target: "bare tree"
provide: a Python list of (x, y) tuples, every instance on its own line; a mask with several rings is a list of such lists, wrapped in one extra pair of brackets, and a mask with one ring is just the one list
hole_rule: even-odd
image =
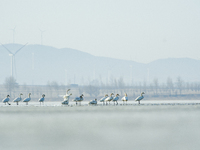
[(124, 79), (123, 81), (123, 77), (120, 77), (118, 81), (118, 85), (121, 96), (123, 94), (123, 90), (125, 86)]
[(90, 85), (85, 87), (85, 92), (89, 94), (91, 96), (97, 97), (100, 93), (100, 91), (99, 87)]
[(182, 93), (183, 85), (183, 81), (180, 76), (178, 77), (177, 78), (177, 87), (181, 96)]
[(167, 79), (167, 87), (169, 94), (170, 96), (171, 94), (171, 92), (174, 91), (174, 87), (172, 79), (169, 77)]
[(60, 87), (56, 81), (52, 81), (51, 83), (51, 87), (56, 91), (57, 95), (59, 95), (59, 91)]
[(18, 82), (17, 84), (16, 79), (13, 78), (15, 77), (7, 77), (5, 80), (5, 81), (4, 85), (7, 90), (10, 94), (10, 96), (12, 91), (13, 93), (13, 90), (19, 87)]
[(125, 84), (123, 78), (124, 77), (120, 77), (118, 81), (118, 87), (120, 88), (124, 88)]
[(158, 83), (158, 78), (155, 78), (153, 81), (155, 92), (156, 96), (157, 95), (158, 87), (159, 86)]

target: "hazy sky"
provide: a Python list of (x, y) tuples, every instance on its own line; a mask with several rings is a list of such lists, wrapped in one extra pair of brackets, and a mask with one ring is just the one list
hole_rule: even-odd
[(43, 30), (43, 44), (59, 48), (72, 48), (92, 54), (96, 56), (103, 56), (122, 59), (131, 60), (139, 62), (147, 63), (160, 58), (177, 57), (186, 57), (200, 59), (200, 0), (0, 0), (0, 43), (6, 44), (13, 42), (13, 32), (11, 29), (15, 29), (15, 43), (26, 44), (24, 43), (35, 44), (41, 44), (41, 32), (39, 29)]

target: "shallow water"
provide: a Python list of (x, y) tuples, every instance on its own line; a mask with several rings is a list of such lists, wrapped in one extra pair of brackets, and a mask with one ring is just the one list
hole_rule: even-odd
[(121, 105), (122, 103), (116, 106), (112, 105), (104, 106), (100, 105), (96, 106), (87, 106), (87, 102), (82, 103), (83, 106), (75, 106), (73, 101), (70, 106), (61, 106), (60, 102), (47, 102), (41, 106), (34, 101), (27, 106), (21, 102), (19, 106), (14, 105), (8, 106), (0, 105), (0, 149), (17, 150), (31, 150), (40, 149), (44, 150), (51, 149), (80, 149), (91, 150), (95, 149), (99, 150), (122, 149), (159, 150), (186, 150), (190, 149), (195, 150), (200, 148), (199, 140), (200, 138), (200, 116), (200, 108), (199, 101), (145, 101), (141, 102), (141, 106), (134, 102), (129, 102), (128, 105)]

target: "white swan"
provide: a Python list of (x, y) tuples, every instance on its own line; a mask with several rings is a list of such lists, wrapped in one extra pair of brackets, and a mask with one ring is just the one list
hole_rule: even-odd
[(64, 98), (65, 95), (69, 94), (68, 92), (72, 89), (68, 89), (66, 92), (66, 94), (64, 95), (58, 95), (58, 97), (60, 97)]
[(137, 100), (139, 105), (140, 103), (140, 101), (145, 97), (142, 95), (146, 93), (142, 92), (140, 97), (139, 95), (135, 100), (136, 102)]
[(8, 105), (12, 105), (11, 104), (7, 102), (10, 100), (9, 97), (11, 96), (7, 95), (6, 98), (3, 99), (2, 102), (5, 103), (6, 106), (6, 102)]
[(77, 102), (81, 102), (80, 103), (80, 105), (82, 100), (83, 102), (83, 95), (84, 97), (83, 93), (80, 97), (76, 97), (73, 101), (75, 101), (77, 106)]
[(105, 96), (100, 99), (100, 102), (103, 102), (103, 106), (104, 104), (105, 99), (109, 96), (108, 95), (107, 93)]
[(40, 102), (40, 106), (42, 101), (44, 105), (44, 100), (45, 94), (42, 94), (42, 99), (41, 97), (38, 101)]
[(22, 101), (27, 103), (25, 104), (28, 105), (28, 103), (31, 99), (30, 95), (32, 94), (30, 92), (28, 95), (28, 98), (26, 98)]
[(90, 104), (93, 105), (97, 105), (97, 99), (93, 100), (92, 99), (89, 103), (90, 106)]
[(116, 95), (113, 99), (112, 101), (113, 101), (115, 105), (115, 103), (118, 104), (117, 100), (118, 101), (119, 100), (119, 96), (121, 95), (117, 94)]
[(67, 93), (72, 89), (68, 89), (66, 92), (66, 95), (70, 93)]
[(112, 95), (115, 95), (112, 93), (111, 92), (110, 97), (108, 97), (105, 99), (106, 105), (108, 100), (110, 105), (110, 101), (112, 101), (113, 99)]
[(121, 100), (123, 101), (123, 105), (125, 101), (127, 105), (128, 97), (126, 92), (124, 98), (123, 96)]
[(15, 101), (18, 106), (18, 102), (22, 100), (21, 95), (24, 95), (21, 93), (20, 92), (19, 97), (15, 98), (13, 101), (14, 103)]
[(66, 94), (66, 95), (63, 96), (64, 99), (62, 103), (64, 105), (68, 105), (69, 103), (69, 99), (72, 94), (73, 93), (68, 94), (68, 90)]

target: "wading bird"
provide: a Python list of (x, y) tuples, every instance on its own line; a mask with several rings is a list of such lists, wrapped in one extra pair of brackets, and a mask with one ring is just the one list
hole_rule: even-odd
[(126, 92), (124, 98), (123, 96), (121, 100), (123, 101), (123, 105), (125, 101), (127, 105), (128, 97)]
[(136, 102), (137, 100), (139, 105), (140, 103), (140, 101), (145, 97), (142, 95), (146, 93), (142, 92), (140, 97), (139, 95), (135, 100)]
[(116, 95), (113, 99), (114, 105), (115, 103), (118, 104), (117, 100), (118, 101), (119, 100), (119, 96), (121, 95), (117, 94)]
[(107, 93), (105, 96), (100, 99), (100, 102), (103, 102), (103, 106), (104, 104), (105, 99), (109, 96), (108, 95)]
[(109, 98), (108, 96), (105, 100), (107, 106), (107, 101), (109, 101), (109, 105), (111, 100), (112, 102), (113, 98), (112, 95), (115, 95), (112, 93), (111, 93)]
[(38, 101), (40, 102), (40, 106), (42, 101), (44, 105), (44, 100), (45, 94), (42, 94), (42, 99), (41, 97)]
[(67, 94), (63, 96), (64, 99), (62, 103), (64, 105), (68, 105), (69, 103), (69, 99), (72, 94), (73, 93), (68, 94), (68, 93), (70, 89), (68, 89), (66, 93)]
[(77, 106), (77, 102), (81, 102), (80, 103), (80, 105), (82, 100), (83, 102), (83, 95), (84, 97), (83, 93), (80, 97), (76, 97), (73, 101), (75, 101)]
[(28, 105), (28, 103), (31, 99), (30, 95), (32, 94), (30, 92), (28, 95), (28, 98), (26, 98), (22, 101), (27, 103), (25, 104)]
[(3, 99), (2, 102), (5, 103), (5, 106), (7, 102), (8, 105), (12, 105), (7, 101), (9, 101), (9, 97), (11, 96), (7, 95), (6, 98)]
[(97, 99), (93, 100), (92, 99), (89, 103), (89, 105), (97, 105)]
[(22, 100), (21, 95), (24, 95), (21, 93), (20, 92), (19, 97), (15, 98), (13, 101), (14, 103), (15, 101), (18, 106), (18, 102), (20, 102)]

